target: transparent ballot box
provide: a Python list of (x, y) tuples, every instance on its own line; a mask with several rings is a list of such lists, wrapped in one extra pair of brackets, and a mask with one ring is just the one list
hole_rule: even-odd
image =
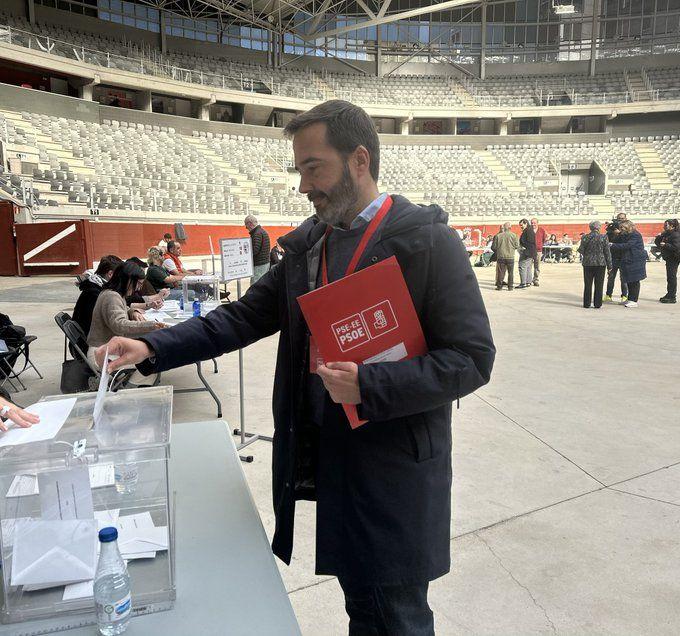
[[(0, 436), (0, 549), (2, 572), (2, 592), (0, 612), (0, 634), (18, 633), (19, 623), (29, 622), (26, 633), (38, 634), (96, 622), (91, 588), (99, 552), (98, 529), (116, 525), (119, 533), (118, 545), (130, 574), (133, 616), (172, 608), (175, 597), (174, 564), (174, 510), (169, 483), (170, 431), (172, 411), (172, 387), (164, 386), (107, 393), (95, 427), (94, 420), (95, 393), (46, 397), (37, 405), (53, 412), (61, 408), (63, 425), (51, 439), (4, 445)], [(48, 419), (41, 416), (41, 422), (29, 430), (37, 429)]]
[(192, 275), (186, 276), (182, 279), (182, 290), (185, 313), (190, 313), (193, 301), (200, 300), (202, 307), (202, 313), (204, 316), (207, 310), (211, 310), (218, 306), (220, 302), (220, 277), (215, 275)]

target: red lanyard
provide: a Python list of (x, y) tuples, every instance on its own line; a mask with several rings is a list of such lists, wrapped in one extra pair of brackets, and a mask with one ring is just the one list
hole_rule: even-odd
[[(368, 243), (389, 211), (392, 205), (392, 198), (388, 195), (378, 211), (369, 224), (364, 233), (352, 257), (345, 273), (345, 276), (354, 273)], [(322, 247), (321, 261), (322, 277), (322, 285), (326, 285), (329, 283), (326, 258), (326, 241), (333, 228), (329, 226), (326, 231)]]

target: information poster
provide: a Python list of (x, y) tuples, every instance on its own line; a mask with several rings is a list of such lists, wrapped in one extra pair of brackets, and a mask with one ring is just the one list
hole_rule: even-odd
[(228, 281), (246, 278), (253, 276), (253, 263), (251, 237), (246, 238), (234, 238), (220, 239), (220, 253), (222, 265), (222, 281)]

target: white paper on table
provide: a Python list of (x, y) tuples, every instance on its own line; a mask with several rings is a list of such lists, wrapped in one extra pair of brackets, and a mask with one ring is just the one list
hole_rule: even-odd
[(66, 601), (75, 599), (93, 597), (94, 579), (65, 585), (62, 600)]
[(118, 543), (122, 558), (133, 559), (154, 558), (157, 551), (168, 550), (167, 527), (155, 527), (150, 512), (146, 512), (120, 517), (118, 521), (119, 536)]
[(161, 310), (167, 312), (177, 311), (181, 308), (178, 300), (165, 300), (162, 306)]
[(68, 418), (76, 402), (76, 398), (68, 398), (59, 400), (40, 402), (29, 406), (25, 410), (39, 416), (40, 422), (28, 428), (21, 428), (15, 424), (6, 432), (0, 434), (0, 447), (9, 446), (48, 440), (54, 438)]
[(104, 406), (105, 399), (108, 387), (109, 374), (108, 370), (109, 356), (108, 347), (107, 347), (101, 370), (101, 375), (94, 407), (93, 416), (94, 426), (96, 427), (100, 422)]
[(39, 473), (38, 478), (38, 483), (40, 494), (41, 515), (43, 520), (91, 520), (94, 516), (93, 502), (88, 470), (86, 465), (81, 465), (62, 470)]
[(96, 523), (94, 519), (57, 520), (31, 519), (18, 519), (15, 524), (14, 543), (12, 555), (11, 585), (20, 585), (37, 587), (51, 587), (79, 581), (93, 579), (96, 566)]
[[(36, 474), (26, 473), (28, 474), (19, 474), (15, 476), (5, 496), (8, 498), (35, 495), (39, 494), (39, 488)], [(91, 488), (99, 488), (114, 485), (115, 481), (113, 464), (96, 464), (88, 466)]]
[(171, 320), (171, 316), (163, 311), (155, 310), (146, 310), (144, 315), (147, 320), (152, 321), (163, 323), (167, 322), (167, 321)]
[(98, 531), (106, 527), (117, 527), (119, 517), (120, 509), (114, 509), (110, 510), (94, 511), (94, 517), (97, 523)]

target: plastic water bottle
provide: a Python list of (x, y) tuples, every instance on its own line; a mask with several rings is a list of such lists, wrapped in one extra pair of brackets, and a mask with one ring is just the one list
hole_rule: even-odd
[(201, 315), (201, 301), (197, 299), (193, 301), (193, 316), (196, 317), (200, 317)]
[(137, 464), (133, 463), (127, 464), (116, 464), (114, 467), (114, 479), (116, 490), (119, 494), (131, 494), (135, 492), (136, 486), (139, 476), (139, 472)]
[(106, 527), (99, 531), (100, 553), (94, 581), (94, 597), (99, 631), (104, 636), (114, 636), (122, 633), (126, 630), (130, 620), (132, 607), (131, 603), (130, 580), (126, 565), (122, 558), (117, 545), (118, 532), (115, 527)]
[(183, 293), (179, 298), (179, 307), (181, 312), (184, 312), (184, 302)]

